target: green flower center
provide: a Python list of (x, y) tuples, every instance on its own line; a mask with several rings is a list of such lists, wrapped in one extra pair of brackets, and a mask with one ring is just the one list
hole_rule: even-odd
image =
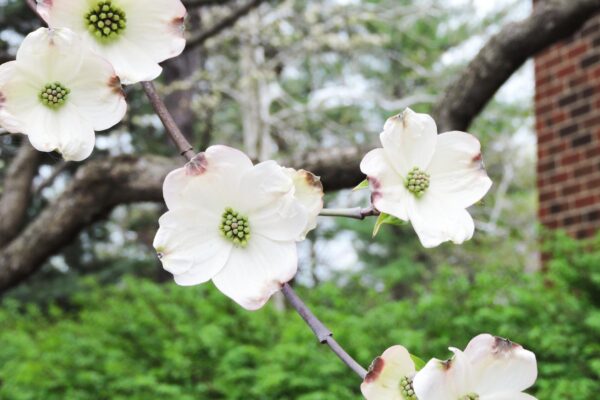
[(68, 97), (70, 90), (58, 82), (48, 84), (40, 91), (39, 96), (40, 101), (46, 106), (52, 109), (57, 109), (64, 105)]
[(474, 393), (470, 393), (468, 394), (463, 396), (458, 400), (477, 400), (481, 397), (478, 394)]
[(222, 218), (220, 228), (222, 235), (234, 243), (235, 246), (246, 247), (250, 238), (250, 226), (247, 217), (240, 214), (239, 212), (235, 211), (231, 208), (226, 208), (224, 213), (222, 214)]
[(126, 16), (124, 11), (120, 8), (112, 4), (112, 0), (101, 0), (84, 16), (85, 23), (88, 29), (94, 36), (98, 40), (102, 42), (110, 42), (118, 37), (126, 27)]
[(407, 400), (417, 400), (413, 387), (413, 380), (406, 376), (401, 379), (400, 384), (400, 390), (404, 399)]
[(430, 175), (423, 171), (417, 167), (415, 167), (409, 171), (406, 179), (405, 180), (405, 187), (418, 198), (422, 196), (426, 191), (429, 187), (430, 183)]

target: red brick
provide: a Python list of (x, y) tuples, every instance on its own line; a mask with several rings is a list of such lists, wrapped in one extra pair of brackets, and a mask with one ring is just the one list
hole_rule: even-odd
[(577, 163), (582, 157), (579, 153), (571, 153), (565, 152), (565, 154), (562, 158), (561, 161), (561, 165), (565, 166)]
[(581, 55), (587, 51), (589, 47), (588, 43), (584, 41), (575, 45), (572, 49), (569, 50), (567, 54), (570, 59), (576, 58), (577, 57)]
[(554, 124), (558, 124), (566, 120), (567, 119), (567, 115), (564, 111), (560, 110), (557, 110), (552, 113), (552, 121)]
[(586, 180), (587, 186), (589, 187), (596, 188), (600, 187), (600, 175), (596, 175), (598, 176), (592, 176), (590, 180)]
[(579, 93), (581, 98), (587, 98), (595, 94), (596, 91), (594, 87), (583, 87), (581, 91)]
[(585, 120), (584, 125), (587, 128), (595, 126), (600, 126), (600, 115), (597, 115)]
[(536, 115), (542, 115), (547, 113), (551, 111), (553, 107), (553, 104), (549, 102), (547, 104), (543, 105), (536, 104)]
[[(540, 74), (536, 72), (536, 86), (538, 87), (542, 87), (547, 84), (551, 82), (552, 82), (552, 78), (549, 73), (541, 74)], [(547, 72), (546, 70), (543, 71)]]
[(538, 142), (541, 143), (549, 142), (553, 140), (554, 138), (554, 134), (551, 132), (548, 133), (543, 135), (538, 136)]
[(584, 74), (580, 75), (579, 75), (573, 78), (569, 81), (569, 85), (572, 87), (576, 87), (583, 84), (587, 82), (588, 80), (587, 76)]
[(590, 158), (599, 157), (600, 157), (600, 145), (595, 145), (597, 146), (590, 147), (586, 149), (586, 157)]
[(588, 195), (586, 196), (575, 200), (575, 207), (580, 208), (588, 206), (594, 205), (595, 199), (593, 195)]
[(574, 174), (577, 178), (580, 178), (584, 176), (584, 175), (588, 175), (594, 171), (594, 169), (592, 165), (586, 165), (575, 169)]
[(569, 197), (573, 195), (578, 193), (581, 189), (581, 185), (579, 183), (576, 183), (572, 184), (566, 185), (562, 188), (561, 192), (561, 196)]
[(571, 110), (571, 116), (574, 118), (587, 114), (590, 110), (591, 109), (590, 104), (583, 104)]
[(580, 64), (582, 69), (583, 68), (588, 68), (592, 66), (597, 66), (600, 61), (600, 54), (589, 54), (582, 58)]
[(560, 172), (552, 177), (552, 182), (554, 183), (558, 183), (567, 181), (568, 177), (569, 177), (567, 172)]
[(565, 142), (561, 142), (557, 144), (556, 144), (549, 148), (549, 151), (551, 155), (559, 154), (566, 150), (567, 149), (567, 145)]
[(582, 221), (582, 217), (579, 215), (574, 215), (572, 216), (564, 217), (562, 220), (562, 226), (569, 226), (581, 223)]
[[(576, 67), (573, 65), (568, 65), (558, 69), (557, 74), (559, 78), (562, 78), (566, 76), (572, 75), (576, 71)], [(597, 57), (600, 59), (600, 56)]]
[(553, 190), (545, 193), (541, 193), (539, 199), (540, 203), (544, 203), (548, 201), (556, 199), (557, 195), (557, 193)]

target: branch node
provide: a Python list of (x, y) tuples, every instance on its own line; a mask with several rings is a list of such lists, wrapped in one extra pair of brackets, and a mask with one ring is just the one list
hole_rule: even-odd
[(325, 344), (329, 346), (332, 351), (349, 367), (358, 375), (362, 378), (364, 378), (366, 374), (366, 370), (355, 361), (335, 340), (332, 333), (310, 310), (294, 291), (288, 283), (282, 285), (281, 291), (290, 303), (311, 329), (321, 344)]

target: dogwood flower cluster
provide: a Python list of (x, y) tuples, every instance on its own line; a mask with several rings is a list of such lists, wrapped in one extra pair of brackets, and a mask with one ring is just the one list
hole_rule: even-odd
[(126, 111), (126, 103), (121, 83), (129, 84), (156, 78), (162, 72), (158, 63), (181, 53), (185, 45), (183, 34), (183, 22), (186, 11), (180, 0), (80, 0), (38, 0), (37, 10), (51, 28), (40, 28), (26, 37), (19, 48), (15, 60), (0, 65), (0, 126), (12, 133), (24, 133), (37, 150), (45, 152), (57, 151), (67, 160), (80, 161), (90, 156), (95, 144), (95, 132), (109, 129), (121, 121)]
[(296, 242), (303, 239), (308, 231), (315, 227), (317, 216), (322, 207), (323, 190), (319, 179), (307, 171), (298, 171), (283, 168), (273, 161), (267, 161), (256, 165), (242, 152), (226, 146), (213, 146), (198, 155), (184, 167), (170, 173), (164, 183), (163, 192), (168, 211), (159, 220), (160, 227), (153, 243), (165, 269), (174, 275), (175, 282), (181, 285), (195, 285), (211, 280), (219, 290), (247, 309), (254, 310), (263, 306), (269, 298), (296, 274), (297, 268)]
[(444, 361), (432, 359), (417, 373), (413, 358), (403, 346), (394, 346), (387, 350), (379, 357), (375, 359), (360, 389), (367, 400), (535, 400), (535, 397), (522, 392), (534, 384), (537, 377), (537, 362), (534, 354), (521, 346), (508, 340), (487, 334), (481, 334), (471, 340), (464, 351), (454, 348), (449, 349), (455, 354), (452, 359)]

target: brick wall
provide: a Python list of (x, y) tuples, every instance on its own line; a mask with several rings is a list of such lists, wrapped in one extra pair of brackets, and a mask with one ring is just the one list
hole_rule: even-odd
[(591, 20), (574, 36), (553, 46), (537, 56), (535, 62), (536, 95), (535, 99), (536, 128), (538, 139), (538, 154), (537, 177), (539, 193), (539, 218), (544, 225), (551, 228), (563, 228), (573, 236), (580, 238), (588, 237), (596, 233), (600, 227), (600, 15)]

